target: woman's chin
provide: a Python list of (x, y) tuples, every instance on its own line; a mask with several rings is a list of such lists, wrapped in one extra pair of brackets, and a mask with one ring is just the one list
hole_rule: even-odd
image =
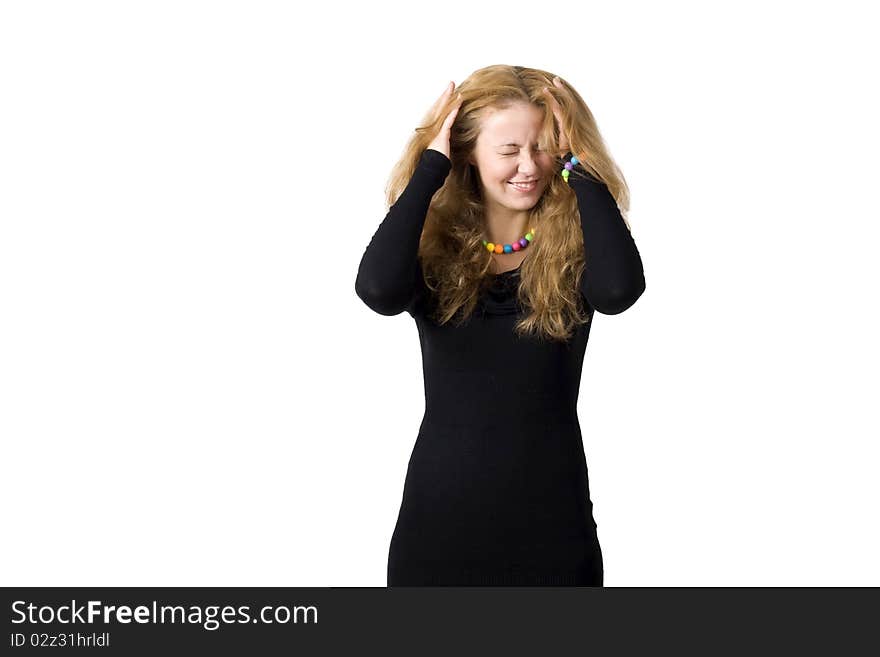
[(526, 196), (523, 196), (508, 198), (505, 204), (512, 209), (522, 210), (525, 209), (529, 209), (533, 207), (537, 204), (541, 197), (541, 193), (537, 193)]

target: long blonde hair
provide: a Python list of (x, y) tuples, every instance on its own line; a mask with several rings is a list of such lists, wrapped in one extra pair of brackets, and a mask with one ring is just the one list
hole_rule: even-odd
[[(442, 188), (433, 196), (421, 237), (418, 255), (426, 284), (436, 297), (432, 314), (435, 322), (463, 324), (474, 310), (483, 289), (488, 283), (492, 256), (482, 244), (485, 232), (484, 209), (476, 168), (468, 162), (487, 113), (521, 102), (530, 103), (545, 111), (539, 146), (555, 154), (559, 151), (553, 112), (543, 98), (542, 87), (553, 88), (554, 73), (520, 66), (493, 65), (475, 71), (457, 87), (463, 101), (450, 133), (450, 158), (453, 166)], [(520, 272), (519, 300), (528, 311), (514, 328), (520, 335), (531, 334), (557, 340), (569, 340), (576, 326), (591, 321), (578, 289), (584, 264), (584, 249), (576, 196), (560, 175), (554, 175), (536, 206), (530, 212), (529, 226), (534, 226), (536, 234)], [(561, 80), (577, 104), (572, 113), (562, 103), (564, 128), (569, 138), (569, 147), (590, 174), (607, 185), (618, 205), (628, 229), (629, 192), (624, 177), (608, 151), (589, 108), (574, 88)], [(411, 179), (421, 155), (433, 138), (456, 101), (454, 93), (445, 107), (440, 108), (436, 119), (426, 116), (405, 147), (403, 155), (393, 169), (386, 191), (388, 208), (395, 203)]]

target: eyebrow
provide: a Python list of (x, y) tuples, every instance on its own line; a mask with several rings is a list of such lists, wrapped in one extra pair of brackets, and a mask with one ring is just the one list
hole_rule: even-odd
[(496, 146), (498, 148), (510, 146), (520, 146), (520, 144), (511, 142), (511, 143), (500, 144)]

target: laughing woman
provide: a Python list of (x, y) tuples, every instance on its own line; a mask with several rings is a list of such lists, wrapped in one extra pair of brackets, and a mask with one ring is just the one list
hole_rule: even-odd
[(410, 141), (392, 176), (386, 214), (362, 256), (355, 284), (356, 293), (369, 308), (384, 316), (408, 311), (417, 325), (421, 346), (425, 391), (425, 412), (408, 465), (400, 509), (388, 552), (388, 586), (453, 585), (603, 585), (603, 561), (590, 496), (587, 466), (577, 408), (582, 367), (593, 314), (618, 314), (631, 307), (646, 289), (642, 262), (626, 221), (629, 194), (623, 176), (609, 154), (590, 110), (572, 86), (544, 70), (498, 65), (477, 70), (456, 90), (450, 82)]

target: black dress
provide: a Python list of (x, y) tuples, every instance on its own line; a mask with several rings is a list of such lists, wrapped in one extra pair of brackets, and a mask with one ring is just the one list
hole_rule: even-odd
[[(515, 335), (513, 327), (522, 310), (515, 296), (521, 267), (494, 276), (475, 313), (464, 326), (439, 325), (427, 317), (431, 301), (416, 254), (430, 200), (443, 183), (452, 165), (445, 155), (430, 148), (423, 153), (410, 182), (378, 228), (360, 261), (355, 293), (374, 311), (386, 316), (408, 311), (415, 320), (420, 336), (425, 390), (425, 412), (408, 466), (398, 518), (390, 546), (387, 575), (388, 586), (455, 585), (603, 585), (603, 562), (590, 500), (587, 463), (576, 409), (583, 361), (591, 323), (580, 326), (568, 343)], [(577, 196), (586, 252), (581, 287), (588, 313), (618, 314), (633, 304), (645, 288), (641, 258), (606, 185), (572, 175), (568, 181)]]

